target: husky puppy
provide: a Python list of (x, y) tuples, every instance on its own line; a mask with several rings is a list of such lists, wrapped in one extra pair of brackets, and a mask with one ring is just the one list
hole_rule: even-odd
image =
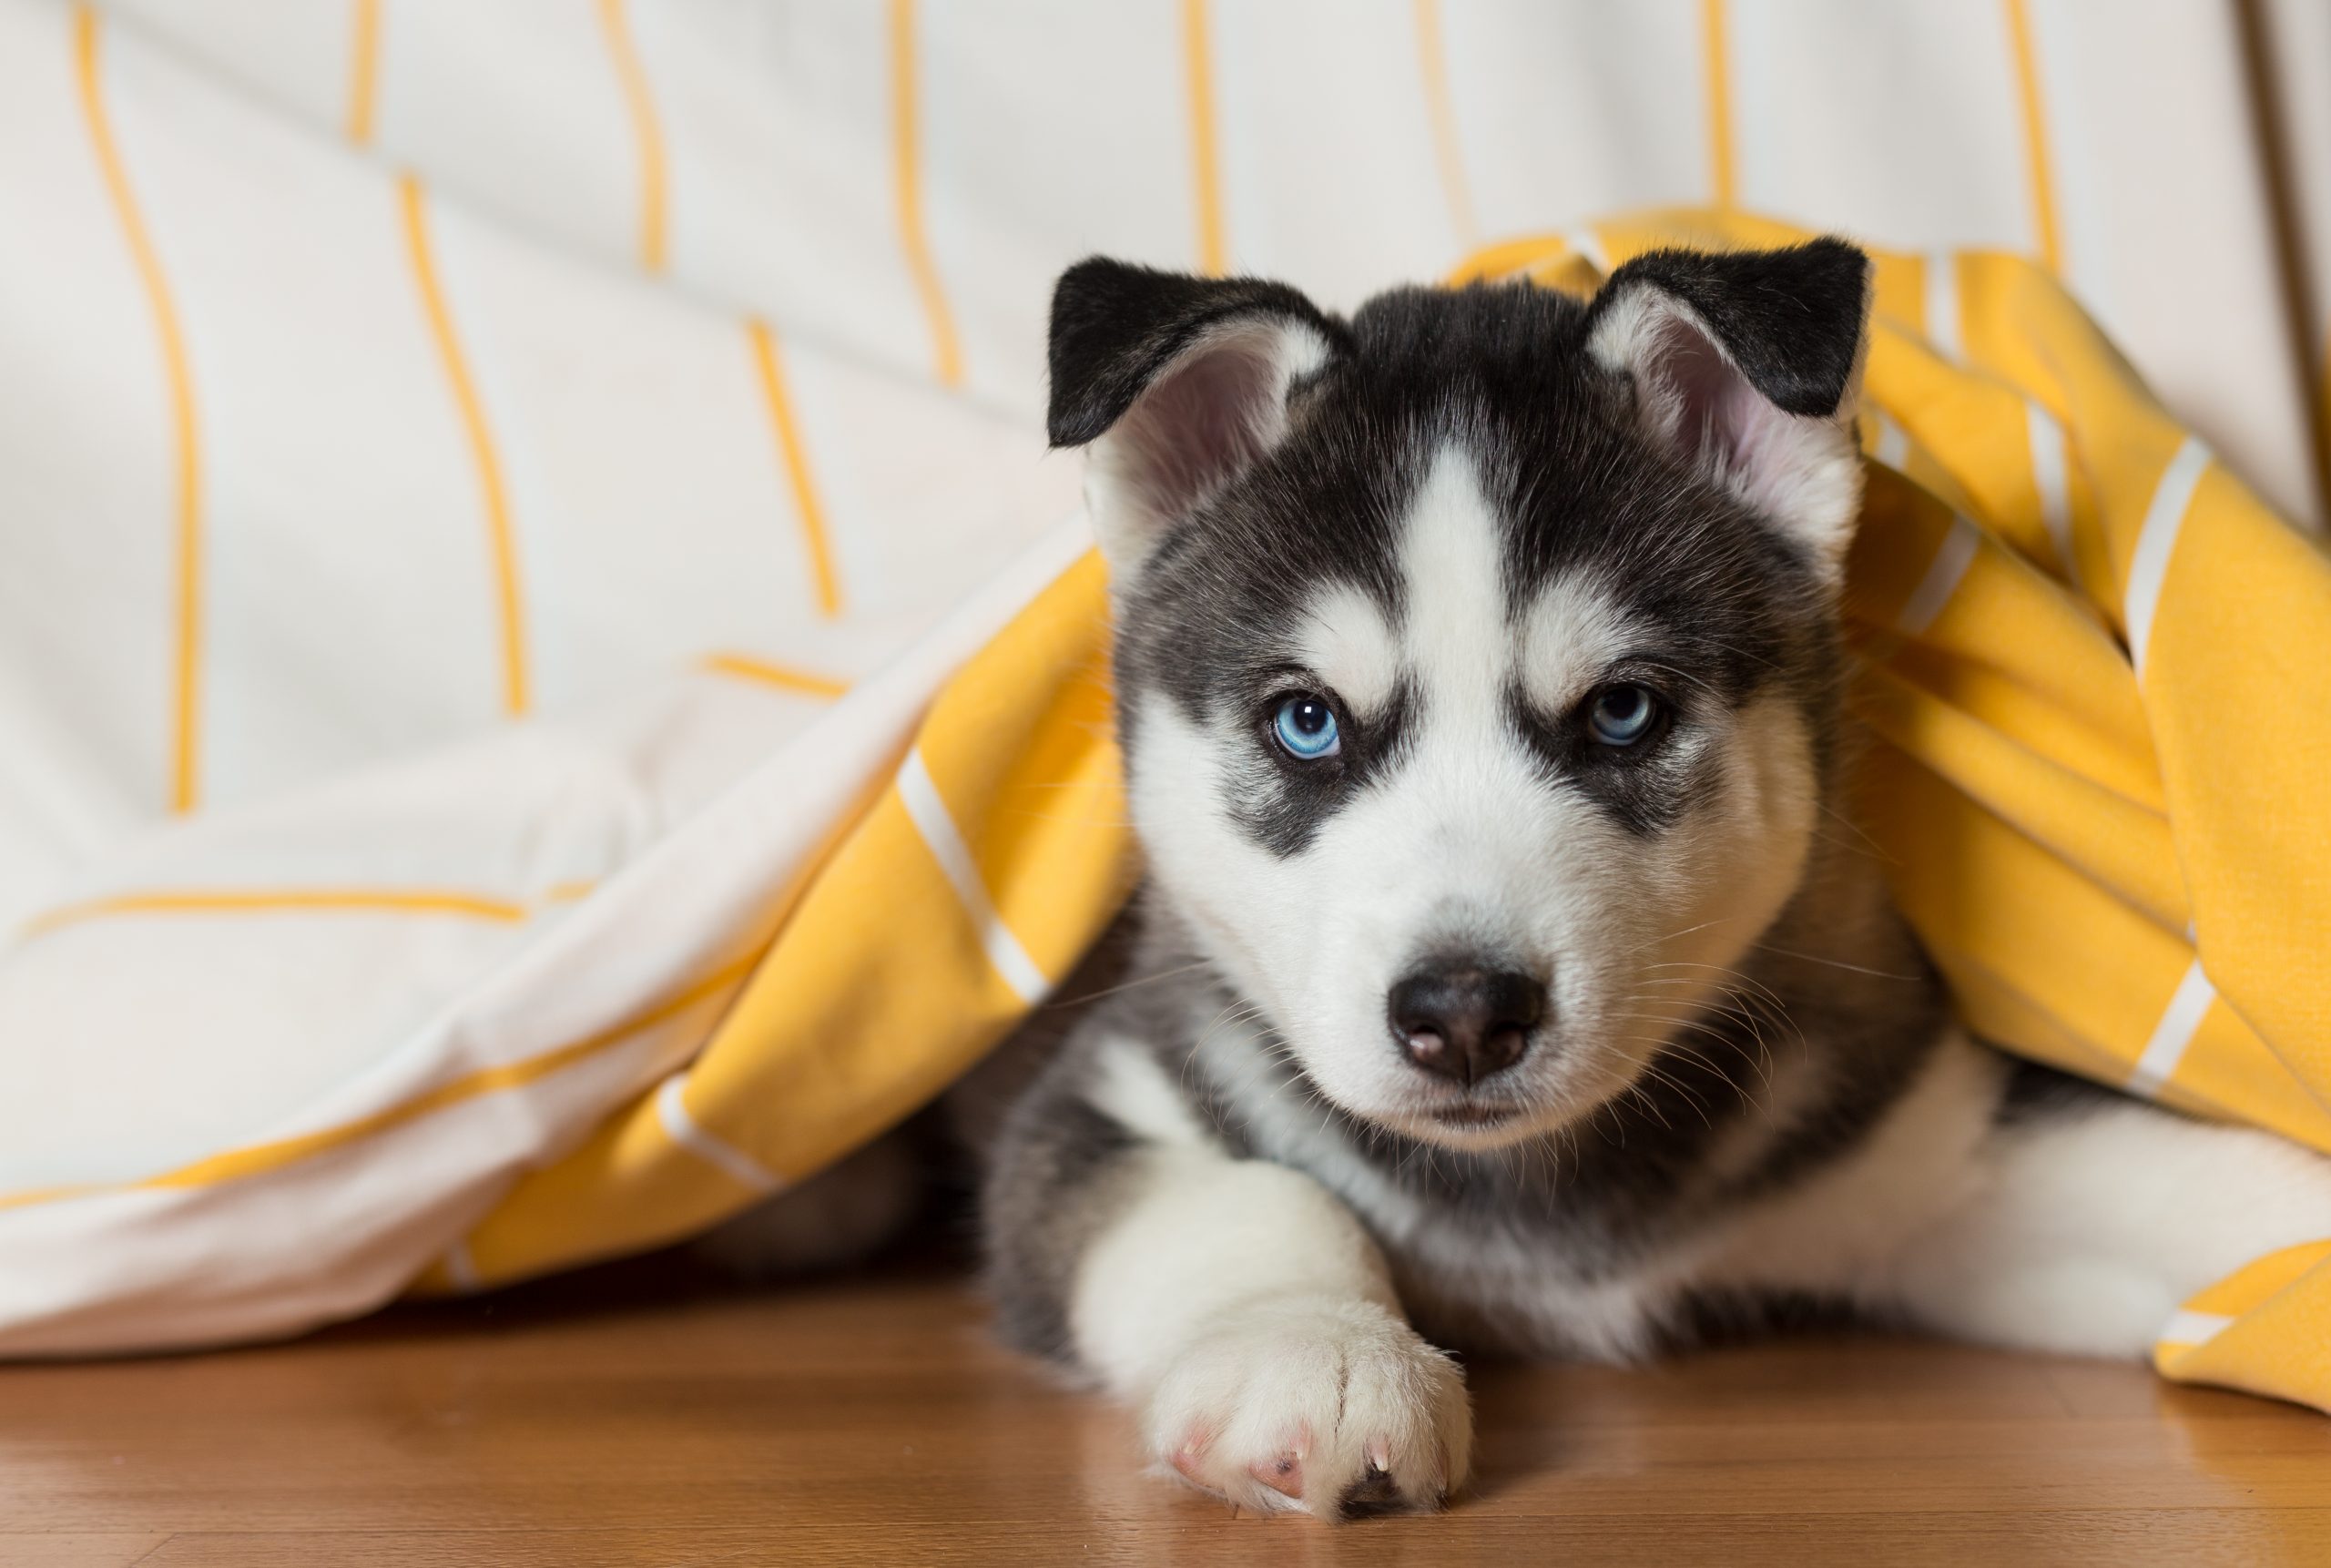
[(1437, 1504), (1466, 1479), (1472, 1434), (1463, 1374), (1444, 1348), (1620, 1359), (1808, 1303), (2008, 1347), (2137, 1357), (2186, 1295), (2268, 1250), (2331, 1234), (2331, 1165), (2261, 1133), (2204, 1125), (2002, 1057), (1970, 1041), (1837, 802), (1852, 748), (1837, 603), (1862, 477), (1850, 424), (1869, 299), (1867, 259), (1826, 239), (1780, 252), (1647, 254), (1617, 270), (1590, 304), (1525, 284), (1389, 291), (1342, 320), (1276, 282), (1197, 280), (1092, 259), (1059, 280), (1050, 343), (1052, 442), (1089, 453), (1088, 504), (1114, 581), (1120, 733), (1149, 881), (1135, 908), (1131, 980), (1092, 1008), (1010, 1111), (983, 1194), (990, 1275), (1006, 1333), (1138, 1406), (1152, 1457), (1236, 1503), (1324, 1514)]

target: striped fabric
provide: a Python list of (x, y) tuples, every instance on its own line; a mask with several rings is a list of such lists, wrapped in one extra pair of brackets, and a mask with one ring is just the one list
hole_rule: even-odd
[[(2317, 514), (2301, 357), (2324, 337), (2275, 191), (2322, 177), (2313, 152), (2263, 140), (2241, 28), (2217, 7), (1853, 0), (1420, 0), (735, 5), (713, 0), (0, 0), (0, 1353), (194, 1344), (297, 1329), (422, 1288), (475, 1288), (684, 1236), (862, 1142), (945, 1083), (1064, 973), (1129, 875), (1105, 731), (1101, 587), (1074, 517), (1076, 465), (1039, 453), (1043, 309), (1052, 274), (1096, 248), (1167, 266), (1280, 272), (1342, 305), (1392, 280), (1434, 276), (1496, 234), (1560, 232), (1481, 259), (1581, 284), (1672, 221), (1584, 225), (1585, 214), (1652, 201), (1755, 206), (1892, 244), (1869, 433), (1880, 469), (1855, 584), (1871, 720), (1888, 738), (1867, 814), (1978, 1023), (2026, 1051), (2321, 1145), (2319, 974), (2265, 900), (2305, 894), (2304, 737), (2268, 756), (2196, 745), (2257, 644), (2301, 675), (2316, 558), (2247, 502), (2238, 471), (2291, 516)], [(2326, 1398), (2240, 1359), (2322, 1309), (2289, 1254), (2193, 1302), (2163, 1351), (2169, 1370)], [(2069, 279), (2177, 412), (2171, 422), (2035, 266)], [(2326, 98), (2302, 51), (2273, 48), (2278, 111), (2302, 126)], [(2224, 820), (2192, 802), (2270, 799), (2288, 809)], [(2275, 0), (2277, 39), (2314, 17)]]

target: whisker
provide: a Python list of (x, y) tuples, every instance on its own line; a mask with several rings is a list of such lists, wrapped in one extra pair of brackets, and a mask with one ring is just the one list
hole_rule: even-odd
[(1206, 961), (1198, 961), (1073, 998), (1064, 998), (1045, 1003), (1043, 1010), (1054, 1010), (1083, 1005), (1097, 1000), (1211, 967)]
[(1888, 864), (1898, 863), (1891, 854), (1859, 825), (1827, 801), (1817, 799), (1816, 804), (1822, 812), (1845, 827), (1866, 845), (1874, 857)]
[(1741, 917), (1718, 917), (1660, 936), (1649, 939), (1625, 950), (1615, 956), (1625, 958), (1648, 947), (1652, 947), (1722, 924), (1732, 923)]
[(1921, 975), (1896, 973), (1762, 943), (1753, 943), (1761, 951), (1793, 959), (1875, 977), (1909, 983), (1924, 979)]
[[(1706, 1126), (1713, 1131), (1713, 1121), (1709, 1118), (1704, 1100), (1687, 1086), (1652, 1063), (1644, 1064), (1644, 1073), (1671, 1088), (1689, 1101)], [(1663, 1128), (1672, 1131), (1663, 1115), (1659, 1115)], [(1632, 1088), (1637, 1092), (1644, 1092), (1639, 1080)], [(1644, 1096), (1646, 1105), (1655, 1105), (1645, 1092)]]
[(1645, 966), (1651, 969), (1681, 968), (1697, 969), (1729, 976), (1740, 983), (1742, 986), (1756, 991), (1776, 1004), (1786, 1009), (1786, 1003), (1770, 986), (1737, 969), (1728, 966), (1685, 961), (1665, 961)]

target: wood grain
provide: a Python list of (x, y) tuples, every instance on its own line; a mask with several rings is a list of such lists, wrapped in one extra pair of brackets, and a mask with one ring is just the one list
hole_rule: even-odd
[(188, 1358), (0, 1369), (0, 1563), (60, 1568), (485, 1563), (590, 1568), (602, 1564), (1190, 1563), (2331, 1563), (2331, 1420), (2290, 1406), (2162, 1384), (2143, 1369), (1874, 1339), (1798, 1341), (1712, 1352), (1640, 1370), (1486, 1365), (1472, 1369), (1481, 1427), (1479, 1481), (1448, 1515), (1323, 1527), (1307, 1520), (1245, 1518), (1140, 1472), (1125, 1418), (989, 1343), (976, 1298), (954, 1276), (922, 1270), (748, 1295), (720, 1294), (636, 1268), (616, 1283), (568, 1283), (443, 1308), (409, 1309), (292, 1345)]

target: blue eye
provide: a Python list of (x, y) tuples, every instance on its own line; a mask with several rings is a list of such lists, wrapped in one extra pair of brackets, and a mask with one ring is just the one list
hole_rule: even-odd
[(1323, 698), (1312, 694), (1298, 694), (1282, 699), (1274, 718), (1274, 733), (1280, 746), (1293, 758), (1308, 762), (1336, 755), (1340, 749), (1339, 728), (1332, 708)]
[(1595, 694), (1588, 712), (1589, 726), (1596, 740), (1609, 747), (1632, 746), (1650, 731), (1658, 715), (1657, 698), (1646, 688), (1638, 685), (1624, 684), (1609, 687)]

